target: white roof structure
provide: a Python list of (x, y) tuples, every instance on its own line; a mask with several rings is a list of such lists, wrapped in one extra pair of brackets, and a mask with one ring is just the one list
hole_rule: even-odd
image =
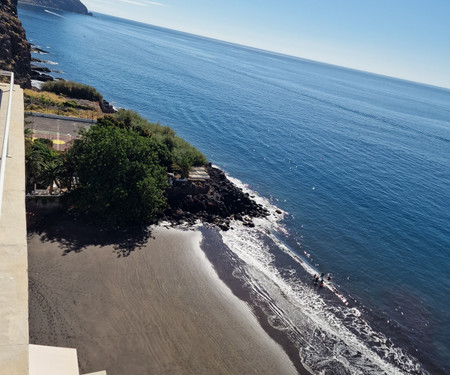
[(189, 180), (202, 181), (210, 179), (210, 177), (207, 172), (205, 168), (206, 167), (192, 167), (189, 173)]

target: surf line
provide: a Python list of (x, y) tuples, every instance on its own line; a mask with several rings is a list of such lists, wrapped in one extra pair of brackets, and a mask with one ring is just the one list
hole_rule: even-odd
[(319, 289), (325, 287), (326, 287), (332, 291), (347, 307), (349, 305), (347, 298), (344, 297), (331, 282), (331, 275), (329, 274), (325, 279), (324, 274), (323, 272), (319, 278), (319, 273), (315, 273), (313, 277), (312, 281), (314, 285), (319, 286)]
[(64, 18), (62, 15), (55, 13), (46, 9), (44, 11), (48, 13), (59, 17)]

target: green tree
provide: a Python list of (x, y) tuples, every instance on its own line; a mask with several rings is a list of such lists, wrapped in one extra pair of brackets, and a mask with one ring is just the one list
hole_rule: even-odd
[(40, 151), (32, 148), (31, 143), (30, 146), (25, 148), (25, 159), (26, 181), (26, 188), (27, 192), (31, 192), (33, 190), (34, 186), (37, 182), (43, 168), (44, 163), (43, 161), (43, 157)]
[(64, 159), (63, 155), (53, 154), (51, 158), (43, 162), (43, 167), (39, 175), (39, 182), (44, 186), (49, 187), (49, 193), (53, 195), (53, 189), (55, 184), (59, 188), (61, 188), (60, 180), (64, 174), (65, 168), (64, 163)]
[(26, 177), (27, 181), (26, 186), (27, 192), (31, 192), (34, 188), (34, 184), (39, 184), (45, 187), (49, 187), (51, 194), (53, 191), (53, 186), (54, 182), (59, 187), (59, 178), (63, 169), (62, 156), (56, 151), (52, 149), (52, 141), (47, 139), (42, 139), (40, 138), (33, 141), (30, 131), (26, 128), (25, 133), (25, 157)]
[(130, 128), (119, 127), (117, 121), (108, 118), (86, 131), (81, 131), (81, 139), (76, 141), (68, 152), (67, 157), (67, 162), (74, 167), (76, 186), (68, 195), (69, 202), (73, 204), (77, 210), (95, 215), (112, 225), (145, 224), (155, 219), (157, 213), (165, 204), (164, 192), (167, 185), (167, 171), (164, 166), (172, 159), (166, 146), (149, 137), (145, 137)]
[(181, 177), (184, 178), (188, 178), (189, 176), (189, 172), (193, 164), (191, 157), (188, 151), (184, 149), (175, 149), (174, 152), (174, 161), (175, 163), (179, 168), (181, 172)]

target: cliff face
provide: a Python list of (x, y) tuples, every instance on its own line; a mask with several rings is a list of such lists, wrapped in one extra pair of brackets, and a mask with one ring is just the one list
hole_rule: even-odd
[(76, 0), (20, 0), (21, 3), (24, 3), (37, 6), (40, 6), (53, 9), (61, 10), (69, 12), (82, 14), (87, 15), (89, 14), (87, 9), (85, 5), (80, 2), (82, 1)]
[(25, 32), (17, 16), (17, 0), (1, 0), (0, 5), (0, 69), (3, 70), (13, 71), (15, 74), (15, 82), (26, 88), (31, 88), (31, 83), (30, 79), (31, 73), (31, 63), (30, 46), (26, 38)]

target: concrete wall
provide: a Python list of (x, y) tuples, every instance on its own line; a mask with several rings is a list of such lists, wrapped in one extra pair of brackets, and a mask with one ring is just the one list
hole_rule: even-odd
[[(17, 85), (13, 95), (10, 135), (9, 154), (13, 157), (7, 158), (2, 213), (0, 219), (0, 374), (15, 375), (21, 375), (28, 374), (28, 346), (29, 342), (28, 323), (28, 292), (26, 224), (25, 201), (25, 174), (24, 151), (24, 121), (23, 92)], [(9, 85), (0, 84), (2, 95), (0, 111), (0, 142), (3, 142), (4, 126), (5, 124)]]
[(47, 214), (59, 211), (62, 209), (61, 201), (59, 196), (26, 196), (26, 205), (27, 211), (33, 211), (31, 212), (37, 211), (42, 213), (43, 212), (47, 213)]

